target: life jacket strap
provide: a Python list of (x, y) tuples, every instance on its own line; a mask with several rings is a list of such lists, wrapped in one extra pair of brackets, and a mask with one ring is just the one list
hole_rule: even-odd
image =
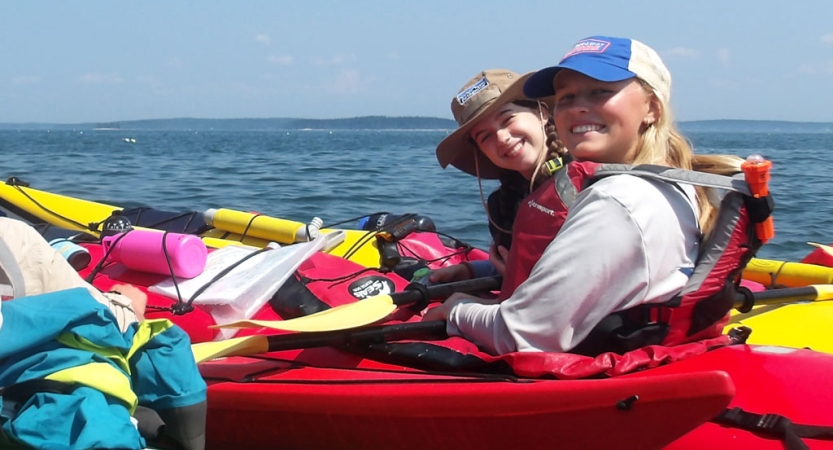
[(774, 201), (771, 195), (768, 195), (764, 197), (743, 196), (744, 202), (747, 209), (749, 216), (751, 222), (756, 224), (764, 221), (771, 216), (775, 205)]

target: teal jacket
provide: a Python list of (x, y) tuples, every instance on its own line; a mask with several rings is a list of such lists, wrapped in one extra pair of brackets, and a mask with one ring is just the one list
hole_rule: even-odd
[[(3, 303), (4, 324), (0, 331), (0, 385), (4, 390), (0, 392), (0, 447), (3, 442), (52, 449), (97, 448), (142, 448), (147, 444), (130, 419), (139, 404), (157, 411), (188, 407), (206, 402), (206, 387), (194, 362), (188, 337), (183, 331), (166, 320), (151, 320), (133, 324), (125, 333), (121, 333), (110, 310), (95, 300), (86, 289), (78, 288), (12, 300)], [(38, 384), (38, 380), (47, 380), (46, 384), (63, 388), (38, 391), (23, 396), (11, 394), (16, 386)]]

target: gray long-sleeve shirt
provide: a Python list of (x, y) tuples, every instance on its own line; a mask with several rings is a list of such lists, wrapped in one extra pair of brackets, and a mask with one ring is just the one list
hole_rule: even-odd
[(448, 321), (448, 332), (453, 335), (463, 335), (494, 355), (517, 351), (567, 351), (578, 345), (606, 315), (642, 304), (664, 302), (678, 294), (687, 281), (697, 257), (700, 237), (694, 187), (681, 184), (685, 194), (673, 184), (626, 175), (617, 175), (600, 180), (579, 195), (558, 235), (548, 246), (526, 280), (518, 287), (512, 296), (499, 304), (460, 303), (451, 310)]

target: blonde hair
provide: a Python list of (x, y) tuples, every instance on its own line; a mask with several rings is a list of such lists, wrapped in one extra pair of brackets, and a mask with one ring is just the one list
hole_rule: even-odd
[[(699, 171), (723, 175), (731, 175), (740, 172), (743, 159), (733, 155), (699, 155), (694, 153), (689, 142), (676, 127), (670, 108), (659, 94), (645, 82), (639, 79), (644, 89), (658, 102), (660, 109), (659, 117), (655, 123), (647, 125), (638, 142), (633, 164), (660, 164), (683, 169)], [(713, 227), (717, 211), (716, 207), (709, 201), (708, 188), (697, 187), (697, 203), (700, 211), (699, 222), (703, 233), (708, 234)]]

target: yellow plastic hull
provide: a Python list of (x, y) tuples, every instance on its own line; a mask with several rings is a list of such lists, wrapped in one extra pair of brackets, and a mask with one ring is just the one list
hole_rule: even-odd
[(795, 287), (805, 286), (813, 284), (833, 284), (833, 268), (811, 264), (761, 259), (752, 259), (743, 272), (742, 277), (747, 280), (758, 282), (766, 286)]
[[(810, 348), (814, 350), (833, 353), (833, 335), (829, 331), (833, 323), (833, 302), (821, 302), (758, 306), (748, 313), (744, 314), (734, 312), (730, 324), (726, 327), (725, 332), (740, 325), (752, 328), (752, 334), (747, 342), (753, 344), (775, 345), (798, 348)], [(743, 272), (742, 277), (747, 280), (757, 282), (766, 286), (785, 287), (798, 287), (812, 285), (833, 284), (833, 268), (811, 264), (763, 259), (752, 259)]]
[(783, 305), (776, 305), (758, 306), (748, 313), (744, 314), (737, 313), (733, 315), (729, 325), (725, 328), (726, 332), (741, 325), (751, 328), (752, 332), (747, 342), (751, 344), (773, 345), (796, 348), (810, 348), (817, 351), (833, 353), (833, 334), (829, 333), (833, 322), (833, 302), (814, 302)]
[(87, 225), (92, 222), (100, 222), (110, 216), (113, 211), (123, 209), (119, 207), (75, 198), (29, 188), (0, 184), (0, 198), (10, 203), (43, 221), (59, 227), (98, 234), (90, 230)]

